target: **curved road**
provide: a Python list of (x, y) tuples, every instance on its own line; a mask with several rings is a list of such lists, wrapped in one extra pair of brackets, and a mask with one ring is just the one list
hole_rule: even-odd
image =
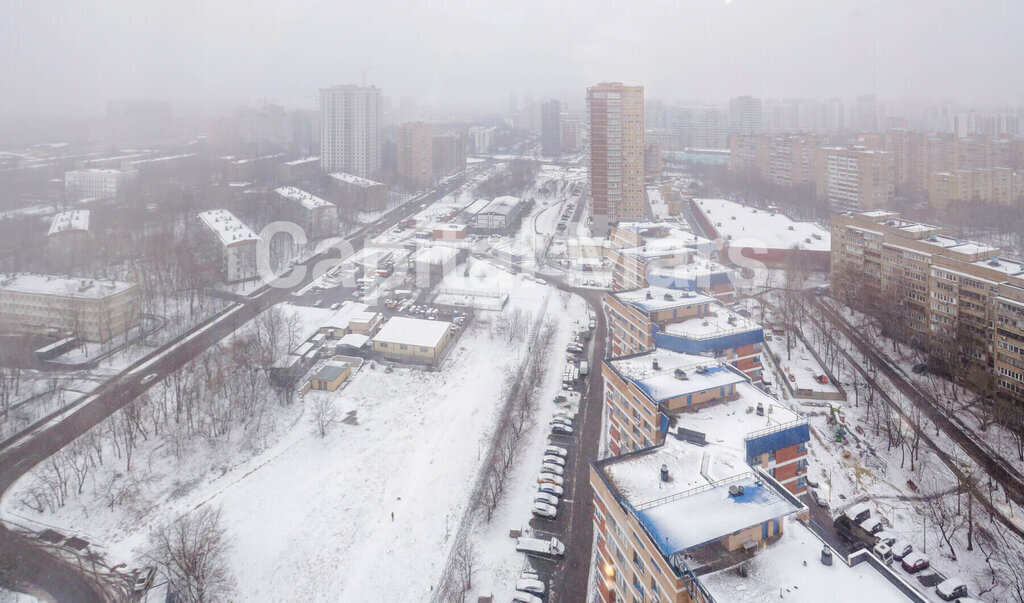
[[(270, 306), (289, 299), (291, 292), (309, 283), (312, 276), (308, 270), (302, 284), (289, 288), (267, 287), (265, 291), (244, 303), (227, 308), (130, 367), (100, 387), (71, 410), (54, 413), (4, 443), (0, 451), (0, 498), (20, 478), (32, 468), (138, 397), (154, 384), (180, 368), (193, 358), (226, 337)], [(31, 587), (45, 592), (58, 601), (90, 602), (124, 600), (125, 592), (114, 586), (97, 582), (94, 578), (40, 545), (39, 541), (27, 537), (0, 523), (0, 568), (9, 568), (11, 586), (26, 590)], [(363, 246), (363, 239), (403, 221), (420, 210), (420, 204), (434, 202), (463, 184), (473, 169), (431, 193), (412, 199), (348, 240), (355, 252)], [(328, 252), (307, 259), (303, 264), (309, 268), (329, 256)], [(155, 373), (156, 378), (143, 383), (143, 377)]]

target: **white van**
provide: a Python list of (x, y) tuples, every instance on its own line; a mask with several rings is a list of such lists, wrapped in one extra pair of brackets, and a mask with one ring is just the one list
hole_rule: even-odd
[(582, 361), (579, 368), (579, 372), (581, 376), (585, 376), (588, 375), (589, 371), (589, 366), (588, 362), (584, 361)]

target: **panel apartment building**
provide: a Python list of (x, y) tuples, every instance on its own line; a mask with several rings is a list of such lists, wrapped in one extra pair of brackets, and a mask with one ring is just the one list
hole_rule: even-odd
[(399, 129), (397, 135), (397, 170), (405, 185), (414, 190), (422, 190), (430, 187), (433, 182), (433, 126), (420, 122), (411, 122), (402, 125)]
[(602, 83), (587, 89), (587, 105), (590, 139), (590, 161), (589, 172), (592, 201), (592, 232), (597, 236), (607, 235), (610, 225), (622, 220), (639, 220), (645, 217), (644, 154), (644, 102), (642, 86), (625, 86), (620, 83)]
[(199, 220), (206, 228), (211, 245), (219, 259), (220, 273), (225, 282), (231, 283), (254, 279), (259, 276), (257, 261), (258, 248), (261, 238), (229, 211), (224, 209), (215, 209), (198, 214)]
[(936, 362), (955, 360), (954, 353), (973, 359), (976, 365), (992, 371), (1002, 393), (1018, 405), (1024, 403), (1024, 275), (1024, 263), (1000, 257), (998, 248), (949, 236), (939, 227), (900, 219), (899, 213), (878, 210), (869, 212), (832, 215), (831, 277), (833, 289), (841, 299), (876, 300), (878, 307), (891, 307), (897, 336), (922, 346), (927, 345)]
[(895, 175), (894, 158), (892, 153), (862, 148), (823, 147), (819, 149), (816, 163), (817, 175), (815, 179), (818, 199), (827, 201), (833, 212), (854, 211), (863, 211), (888, 207), (895, 195)]
[(0, 275), (0, 331), (60, 336), (74, 336), (82, 340), (94, 342), (107, 342), (124, 334), (139, 324), (140, 308), (138, 288), (134, 283), (30, 274)]
[(341, 171), (365, 178), (373, 177), (382, 167), (383, 145), (381, 134), (381, 122), (383, 110), (382, 91), (375, 87), (362, 87), (351, 85), (342, 85), (320, 90), (320, 140), (321, 146), (320, 161), (322, 170), (329, 173)]
[(319, 239), (337, 234), (339, 225), (337, 206), (315, 195), (295, 187), (288, 186), (276, 189), (276, 193), (288, 203), (286, 212), (301, 225), (309, 239)]

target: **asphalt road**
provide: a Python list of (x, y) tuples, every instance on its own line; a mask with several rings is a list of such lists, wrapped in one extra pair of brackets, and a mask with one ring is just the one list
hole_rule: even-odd
[[(193, 358), (232, 333), (271, 305), (292, 299), (291, 292), (309, 283), (312, 275), (308, 274), (300, 285), (288, 289), (268, 287), (263, 292), (241, 304), (229, 308), (164, 346), (149, 358), (157, 358), (144, 369), (133, 372), (131, 367), (96, 390), (88, 401), (58, 420), (56, 416), (33, 427), (21, 436), (10, 439), (0, 451), (0, 497), (16, 481), (31, 469), (139, 396), (147, 389), (183, 366)], [(125, 592), (97, 582), (31, 539), (0, 524), (0, 568), (9, 563), (11, 580), (22, 587), (30, 585), (49, 594), (57, 601), (90, 601), (123, 600)], [(428, 195), (409, 201), (406, 205), (371, 225), (350, 241), (355, 252), (362, 247), (364, 237), (394, 226), (420, 210), (422, 205), (432, 203), (462, 185), (471, 173), (467, 172)], [(324, 253), (302, 263), (310, 267), (330, 256)], [(210, 323), (215, 323), (199, 336), (191, 337)], [(151, 374), (157, 376), (143, 384), (143, 378)]]
[(604, 291), (561, 287), (586, 298), (596, 315), (597, 325), (591, 340), (590, 374), (574, 427), (577, 446), (567, 465), (567, 474), (571, 475), (571, 480), (566, 480), (566, 490), (560, 510), (560, 522), (564, 528), (560, 539), (565, 543), (566, 551), (559, 571), (554, 573), (549, 584), (550, 591), (549, 602), (584, 600), (587, 594), (593, 539), (593, 493), (590, 484), (590, 462), (597, 460), (601, 433), (603, 406), (603, 380), (600, 369), (606, 345), (607, 327), (602, 307)]

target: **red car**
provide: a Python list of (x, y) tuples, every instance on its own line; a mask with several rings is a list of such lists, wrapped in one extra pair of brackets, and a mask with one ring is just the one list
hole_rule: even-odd
[(918, 552), (914, 551), (903, 557), (901, 564), (905, 571), (911, 574), (915, 573), (929, 567), (929, 559), (924, 555)]

